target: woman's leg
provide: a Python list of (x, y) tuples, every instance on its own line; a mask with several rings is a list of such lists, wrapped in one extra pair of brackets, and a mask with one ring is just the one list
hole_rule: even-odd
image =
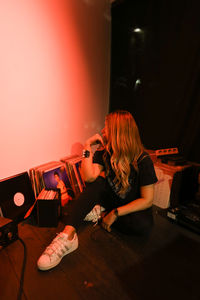
[(101, 198), (104, 195), (105, 179), (99, 176), (94, 182), (87, 184), (84, 190), (76, 200), (75, 198), (73, 205), (72, 210), (69, 216), (68, 220), (66, 220), (66, 225), (63, 231), (56, 236), (51, 243), (45, 250), (38, 260), (37, 265), (39, 269), (44, 271), (52, 268), (59, 264), (62, 258), (66, 255), (70, 253), (78, 248), (78, 239), (76, 231), (86, 215), (89, 213), (96, 204), (100, 203)]
[(83, 221), (86, 215), (92, 210), (95, 205), (100, 204), (102, 199), (105, 198), (106, 190), (106, 186), (105, 179), (102, 177), (98, 177), (94, 182), (90, 183), (86, 183), (86, 186), (82, 193), (76, 198), (78, 199), (73, 200), (72, 206), (70, 212), (68, 216), (64, 221), (66, 225), (65, 229), (65, 231), (67, 226), (71, 226), (71, 227), (76, 229), (77, 230)]
[(144, 235), (148, 235), (150, 232), (153, 226), (153, 222), (152, 207), (148, 209), (136, 212), (123, 216), (119, 217), (113, 225), (116, 229), (123, 233), (127, 234)]

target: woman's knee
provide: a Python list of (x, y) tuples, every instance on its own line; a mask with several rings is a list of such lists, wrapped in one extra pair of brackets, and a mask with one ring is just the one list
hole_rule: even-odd
[(146, 215), (146, 216), (135, 213), (122, 217), (120, 217), (116, 223), (115, 226), (119, 231), (125, 233), (125, 234), (136, 235), (148, 235), (151, 231), (154, 223), (153, 220), (153, 216), (150, 214)]

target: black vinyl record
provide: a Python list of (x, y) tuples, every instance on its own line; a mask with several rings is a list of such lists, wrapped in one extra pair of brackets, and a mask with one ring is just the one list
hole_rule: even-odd
[(32, 187), (29, 176), (27, 172), (23, 172), (23, 173), (4, 179), (0, 181), (0, 207), (3, 217), (11, 219), (17, 222), (22, 221), (29, 208), (33, 205), (35, 199)]

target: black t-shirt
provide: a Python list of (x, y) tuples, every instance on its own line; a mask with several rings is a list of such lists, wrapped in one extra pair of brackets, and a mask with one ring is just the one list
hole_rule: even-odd
[[(138, 166), (138, 171), (136, 171), (132, 164), (130, 164), (130, 168), (131, 168), (130, 172), (129, 181), (130, 186), (126, 193), (123, 195), (119, 195), (118, 193), (119, 189), (113, 181), (115, 177), (115, 173), (112, 169), (110, 162), (110, 157), (108, 153), (107, 152), (106, 159), (107, 163), (109, 167), (109, 173), (106, 179), (112, 191), (119, 200), (120, 198), (121, 204), (125, 204), (130, 202), (140, 197), (141, 197), (140, 192), (140, 187), (153, 184), (157, 182), (157, 178), (155, 172), (153, 163), (148, 153), (147, 152), (143, 152), (140, 156), (137, 162)], [(105, 151), (104, 149), (102, 150), (97, 150), (94, 154), (93, 159), (93, 163), (96, 163), (102, 165), (105, 170), (105, 165), (103, 157)]]

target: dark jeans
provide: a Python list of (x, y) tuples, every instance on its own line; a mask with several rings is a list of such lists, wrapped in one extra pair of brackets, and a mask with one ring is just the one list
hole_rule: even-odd
[[(71, 225), (77, 230), (85, 217), (93, 208), (97, 204), (98, 204), (104, 207), (106, 211), (110, 212), (113, 208), (121, 206), (119, 198), (118, 200), (111, 190), (106, 180), (102, 177), (98, 177), (95, 181), (91, 183), (87, 183), (85, 188), (83, 192), (74, 200), (72, 208), (66, 223), (66, 225)], [(135, 234), (139, 235), (148, 234), (153, 224), (152, 208), (128, 214), (120, 217), (114, 222), (112, 226), (117, 228), (117, 230), (127, 234)]]

